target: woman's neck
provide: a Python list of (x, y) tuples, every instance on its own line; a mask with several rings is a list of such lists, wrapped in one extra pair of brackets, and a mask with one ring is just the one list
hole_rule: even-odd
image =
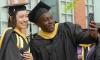
[(26, 35), (26, 29), (24, 29), (14, 28), (16, 29), (20, 32)]

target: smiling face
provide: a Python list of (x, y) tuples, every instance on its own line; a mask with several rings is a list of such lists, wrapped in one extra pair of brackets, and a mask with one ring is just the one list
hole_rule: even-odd
[(40, 27), (41, 27), (42, 30), (46, 32), (53, 32), (54, 30), (54, 22), (53, 18), (50, 13), (51, 12), (47, 12), (43, 14), (38, 18), (38, 21), (37, 19), (36, 24)]
[(20, 30), (22, 29), (26, 29), (28, 26), (28, 14), (26, 10), (21, 10), (23, 11), (18, 11), (16, 14), (16, 28)]

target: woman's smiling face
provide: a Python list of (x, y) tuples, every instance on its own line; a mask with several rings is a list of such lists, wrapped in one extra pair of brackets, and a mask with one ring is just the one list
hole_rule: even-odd
[(20, 29), (24, 29), (28, 27), (28, 14), (26, 10), (21, 10), (23, 11), (18, 11), (16, 14), (16, 28)]

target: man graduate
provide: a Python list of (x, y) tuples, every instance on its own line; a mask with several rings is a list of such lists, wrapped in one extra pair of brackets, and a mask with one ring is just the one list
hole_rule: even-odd
[(29, 14), (29, 18), (30, 22), (33, 22), (34, 23), (41, 28), (41, 29), (42, 30), (37, 33), (33, 35), (33, 38), (30, 43), (31, 45), (31, 51), (32, 51), (34, 56), (36, 60), (78, 60), (77, 57), (77, 45), (81, 43), (85, 43), (86, 44), (90, 43), (97, 42), (97, 32), (95, 31), (96, 29), (96, 24), (92, 21), (90, 24), (90, 31), (83, 31), (79, 25), (70, 23), (69, 22), (61, 23), (55, 23), (55, 22), (52, 16), (49, 11), (50, 10), (50, 6), (49, 6), (46, 4), (40, 1), (36, 6)]

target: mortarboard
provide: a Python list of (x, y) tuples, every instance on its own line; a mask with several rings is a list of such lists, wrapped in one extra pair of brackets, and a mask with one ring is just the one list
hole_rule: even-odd
[(25, 5), (29, 3), (24, 3), (22, 4), (15, 4), (4, 6), (4, 8), (8, 8), (8, 12), (11, 17), (13, 14), (15, 14), (15, 12), (23, 10), (26, 10), (26, 6)]
[(40, 1), (32, 10), (32, 12), (31, 10), (28, 16), (29, 16), (29, 21), (32, 22), (36, 22), (37, 19), (44, 13), (48, 12), (49, 11), (51, 7), (44, 3), (45, 2)]

